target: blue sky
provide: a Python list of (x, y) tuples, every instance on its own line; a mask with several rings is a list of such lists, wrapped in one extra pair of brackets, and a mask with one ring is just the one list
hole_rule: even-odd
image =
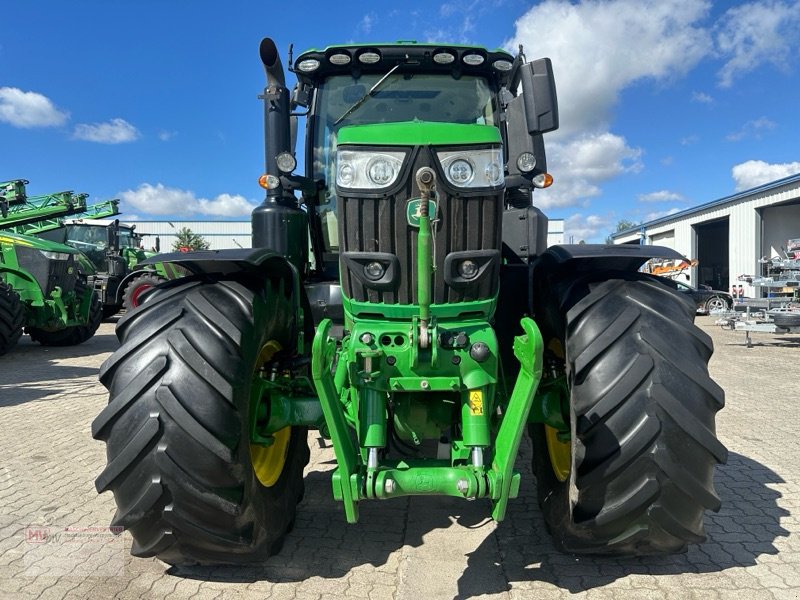
[(131, 219), (248, 219), (250, 210), (264, 197), (256, 182), (263, 169), (262, 105), (257, 97), (265, 84), (257, 50), (262, 36), (273, 36), (284, 56), (291, 42), (296, 50), (355, 41), (431, 40), (515, 49), (521, 42), (529, 59), (547, 55), (553, 59), (561, 112), (561, 130), (548, 137), (549, 169), (556, 181), (552, 188), (535, 193), (535, 200), (551, 218), (566, 218), (566, 234), (575, 240), (602, 241), (620, 220), (648, 220), (800, 172), (800, 0), (763, 0), (750, 2), (686, 0), (525, 1), (493, 0), (388, 3), (364, 2), (298, 3), (294, 12), (290, 3), (138, 0), (134, 2), (11, 0), (3, 6), (4, 33), (0, 38), (0, 180), (27, 178), (31, 195), (68, 189), (91, 193), (90, 201), (121, 197), (124, 217)]

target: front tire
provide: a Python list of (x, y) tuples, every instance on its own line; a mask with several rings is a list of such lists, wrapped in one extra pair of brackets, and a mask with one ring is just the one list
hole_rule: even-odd
[(266, 486), (259, 477), (251, 455), (249, 424), (251, 386), (266, 348), (275, 347), (291, 348), (293, 316), (290, 303), (279, 292), (257, 293), (235, 281), (204, 283), (193, 281), (163, 292), (120, 320), (116, 331), (122, 345), (101, 367), (100, 379), (110, 392), (109, 404), (92, 423), (92, 436), (107, 443), (108, 465), (95, 482), (98, 492), (112, 490), (118, 508), (112, 524), (122, 526), (133, 534), (133, 556), (155, 557), (174, 565), (209, 564), (241, 564), (261, 561), (278, 551), (294, 519), (296, 506), (303, 494), (303, 469), (309, 458), (306, 428), (293, 427), (281, 446), (284, 453)]
[(0, 355), (7, 353), (17, 344), (23, 332), (24, 318), (24, 308), (18, 294), (7, 284), (0, 279)]
[(652, 277), (643, 274), (610, 274), (608, 280), (576, 280), (560, 287), (545, 309), (549, 314), (546, 334), (554, 348), (562, 344), (569, 394), (567, 472), (561, 481), (554, 466), (552, 436), (549, 447), (545, 425), (533, 425), (534, 466), (544, 518), (558, 548), (565, 552), (628, 555), (662, 554), (683, 551), (688, 544), (705, 541), (703, 518), (705, 509), (718, 510), (721, 504), (713, 488), (713, 467), (727, 460), (727, 451), (715, 435), (714, 415), (724, 404), (724, 391), (709, 378), (707, 364), (712, 352), (712, 340), (693, 324), (694, 306)]
[(86, 284), (78, 283), (75, 288), (76, 294), (76, 300), (86, 293), (92, 294), (88, 318), (86, 324), (67, 327), (62, 329), (53, 331), (36, 328), (26, 328), (26, 332), (30, 335), (32, 340), (46, 346), (71, 346), (81, 344), (92, 338), (95, 334), (103, 319), (103, 310), (101, 302), (97, 296), (96, 292), (92, 291)]

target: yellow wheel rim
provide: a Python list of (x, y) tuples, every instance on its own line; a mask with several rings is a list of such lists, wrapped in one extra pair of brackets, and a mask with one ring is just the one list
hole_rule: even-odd
[[(273, 433), (274, 442), (269, 446), (264, 446), (250, 443), (250, 453), (252, 466), (255, 474), (260, 483), (266, 487), (272, 487), (277, 483), (284, 469), (291, 437), (291, 428), (290, 426)], [(257, 375), (262, 366), (271, 360), (275, 353), (281, 349), (280, 344), (274, 340), (266, 343), (261, 350), (254, 371), (254, 379)]]
[(283, 470), (286, 460), (288, 448), (291, 437), (291, 427), (287, 427), (273, 434), (274, 441), (272, 445), (268, 446), (250, 445), (251, 460), (255, 474), (261, 484), (267, 487), (271, 487), (276, 484)]
[(557, 479), (561, 482), (566, 481), (569, 477), (571, 469), (571, 444), (569, 441), (565, 442), (558, 439), (558, 431), (550, 426), (544, 425), (547, 448), (552, 468)]
[[(548, 453), (553, 471), (557, 479), (561, 482), (566, 481), (569, 477), (571, 469), (571, 441), (564, 442), (558, 439), (558, 430), (545, 424), (545, 436)], [(565, 359), (565, 354), (563, 344), (559, 339), (553, 338), (549, 340), (548, 349), (558, 358)]]

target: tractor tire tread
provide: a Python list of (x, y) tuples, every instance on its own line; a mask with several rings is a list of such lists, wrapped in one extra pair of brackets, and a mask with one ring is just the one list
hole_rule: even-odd
[(719, 510), (720, 502), (713, 486), (713, 466), (726, 461), (728, 452), (715, 435), (714, 415), (724, 404), (724, 391), (708, 376), (707, 363), (714, 349), (710, 337), (693, 324), (693, 307), (674, 291), (647, 275), (608, 272), (595, 275), (596, 281), (584, 280), (557, 289), (567, 290), (550, 304), (562, 313), (567, 375), (571, 383), (571, 406), (573, 425), (573, 471), (566, 483), (557, 482), (548, 463), (541, 425), (530, 428), (534, 437), (534, 468), (540, 488), (539, 497), (548, 527), (559, 549), (577, 554), (646, 555), (676, 552), (704, 539), (703, 510)]
[[(109, 390), (111, 400), (92, 423), (92, 436), (106, 442), (109, 464), (97, 479), (98, 490), (112, 489), (118, 507), (113, 523), (124, 526), (134, 537), (133, 556), (154, 556), (173, 565), (214, 564), (242, 564), (264, 560), (279, 545), (294, 517), (296, 504), (303, 495), (303, 469), (310, 458), (304, 428), (293, 430), (284, 470), (273, 488), (260, 487), (250, 464), (245, 418), (237, 405), (249, 385), (248, 360), (255, 361), (261, 336), (273, 336), (288, 344), (288, 333), (274, 328), (289, 328), (285, 309), (279, 308), (277, 316), (267, 312), (266, 296), (234, 281), (208, 283), (190, 282), (160, 292), (120, 319), (116, 330), (122, 345), (101, 367), (100, 380)], [(273, 333), (256, 330), (259, 319), (268, 321)]]

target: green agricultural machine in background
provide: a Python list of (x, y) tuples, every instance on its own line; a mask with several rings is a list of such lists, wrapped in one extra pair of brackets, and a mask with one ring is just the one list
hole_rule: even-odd
[(43, 233), (41, 237), (67, 244), (83, 252), (93, 264), (96, 271), (89, 281), (102, 301), (104, 318), (110, 317), (123, 309), (137, 308), (144, 293), (159, 284), (183, 276), (184, 270), (178, 266), (156, 262), (145, 266), (141, 263), (157, 254), (141, 249), (142, 236), (135, 232), (135, 225), (122, 224), (116, 219), (90, 218), (87, 214), (86, 218), (74, 219), (65, 222), (62, 228)]
[[(131, 531), (135, 556), (155, 556), (170, 564), (254, 563), (279, 550), (302, 496), (309, 427), (331, 440), (337, 463), (330, 482), (349, 522), (358, 520), (360, 502), (413, 495), (443, 495), (485, 502), (493, 519), (502, 520), (521, 483), (514, 464), (524, 431), (530, 431), (540, 505), (557, 547), (568, 552), (639, 554), (675, 552), (704, 539), (703, 511), (720, 507), (712, 482), (714, 464), (725, 462), (727, 451), (715, 436), (715, 414), (724, 404), (724, 393), (707, 375), (713, 343), (693, 323), (695, 308), (658, 278), (637, 271), (651, 257), (677, 258), (673, 250), (651, 246), (546, 245), (547, 219), (532, 205), (533, 191), (550, 184), (542, 135), (559, 127), (551, 62), (477, 47), (408, 43), (336, 46), (304, 52), (289, 66), (299, 81), (290, 95), (275, 44), (266, 38), (259, 48), (265, 69), (266, 199), (253, 213), (253, 249), (162, 255), (159, 260), (183, 266), (193, 274), (158, 287), (116, 326), (121, 346), (103, 365), (100, 376), (111, 397), (92, 425), (93, 436), (107, 443), (108, 464), (96, 480), (98, 492), (112, 491), (118, 509), (112, 523)], [(294, 174), (298, 109), (306, 116), (304, 175)]]
[(75, 195), (70, 192), (28, 197), (25, 192), (26, 180), (17, 180), (10, 186), (0, 183), (0, 189), (8, 190), (3, 195), (4, 208), (0, 223), (0, 356), (14, 347), (24, 331), (41, 344), (59, 346), (80, 344), (93, 336), (101, 321), (101, 309), (98, 299), (86, 282), (86, 275), (81, 272), (81, 254), (72, 248), (28, 235), (19, 235), (9, 230), (29, 225), (40, 220), (84, 211), (86, 194)]

